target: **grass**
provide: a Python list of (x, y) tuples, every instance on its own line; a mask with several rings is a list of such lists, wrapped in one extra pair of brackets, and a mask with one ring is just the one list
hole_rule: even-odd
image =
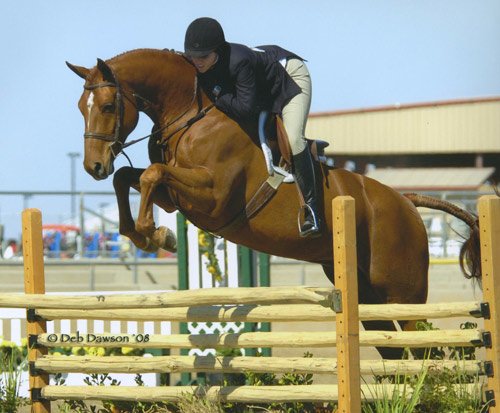
[[(364, 402), (363, 407), (363, 413), (478, 413), (487, 412), (488, 406), (482, 402), (481, 385), (481, 377), (467, 373), (463, 367), (463, 360), (476, 360), (476, 347), (435, 347), (424, 349), (413, 349), (411, 353), (415, 358), (425, 360), (442, 360), (447, 359), (456, 361), (456, 366), (452, 369), (436, 370), (425, 368), (422, 363), (422, 369), (417, 376), (405, 375), (396, 375), (389, 381), (397, 386), (391, 393), (386, 387), (377, 384), (373, 385), (372, 395), (364, 395), (371, 399), (377, 397), (381, 399), (371, 402)], [(423, 322), (417, 324), (417, 331), (436, 330), (431, 323)], [(460, 329), (477, 329), (477, 324), (468, 322), (460, 325)], [(410, 357), (410, 350), (407, 353), (406, 357)]]
[(27, 359), (25, 358), (19, 359), (19, 355), (16, 348), (10, 345), (10, 351), (4, 351), (9, 346), (3, 345), (2, 351), (0, 353), (0, 413), (13, 413), (28, 402), (27, 400), (19, 397), (19, 393), (21, 382), (21, 375), (23, 370), (26, 369), (27, 363)]
[(487, 412), (487, 407), (481, 402), (481, 382), (479, 376), (471, 376), (460, 369), (460, 361), (456, 361), (458, 369), (438, 371), (431, 370), (424, 367), (417, 376), (407, 375), (396, 375), (393, 382), (395, 387), (387, 387), (387, 382), (370, 385), (370, 395), (364, 395), (366, 399), (378, 399), (373, 401), (363, 403), (362, 413), (369, 413), (478, 413)]
[[(440, 372), (424, 369), (416, 376), (396, 375), (390, 384), (398, 386), (398, 391), (392, 391), (392, 387), (382, 386), (392, 380), (385, 379), (380, 383), (370, 384), (371, 394), (365, 395), (367, 399), (378, 398), (377, 400), (363, 403), (362, 413), (487, 413), (487, 406), (482, 404), (479, 377), (474, 378), (475, 391), (469, 392), (470, 377), (464, 373), (457, 380), (457, 370)], [(59, 404), (59, 411), (63, 413), (120, 413), (124, 412), (137, 413), (245, 413), (255, 412), (278, 413), (335, 412), (334, 404), (325, 405), (309, 403), (288, 403), (251, 406), (233, 403), (227, 404), (207, 400), (192, 394), (186, 394), (176, 404), (106, 401), (96, 404), (91, 404), (80, 401), (64, 401)], [(15, 413), (24, 402), (15, 396), (19, 376), (13, 373), (10, 380), (8, 395), (2, 402), (0, 413)], [(107, 375), (91, 375), (86, 382), (90, 385), (120, 385)], [(284, 379), (266, 376), (265, 381), (270, 380), (274, 383), (304, 382), (305, 377), (295, 378), (288, 376)], [(259, 377), (260, 384), (265, 385)]]

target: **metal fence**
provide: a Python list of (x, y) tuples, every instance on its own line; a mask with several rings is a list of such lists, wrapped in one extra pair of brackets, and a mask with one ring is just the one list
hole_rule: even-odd
[[(0, 235), (2, 250), (2, 256), (7, 247), (9, 239), (13, 239), (20, 245), (19, 235), (2, 236), (1, 226), (18, 227), (20, 232), (20, 211), (33, 204), (44, 210), (44, 222), (78, 227), (78, 233), (67, 232), (58, 235), (59, 239), (57, 246), (50, 238), (50, 232), (47, 231), (47, 246), (45, 254), (47, 258), (70, 259), (90, 259), (97, 258), (115, 260), (132, 260), (155, 257), (136, 249), (130, 241), (118, 234), (118, 227), (115, 194), (110, 191), (92, 191), (82, 192), (60, 191), (0, 191)], [(453, 258), (458, 256), (460, 246), (467, 229), (464, 223), (448, 214), (438, 211), (419, 208), (428, 232), (430, 253), (432, 258)], [(476, 214), (476, 202), (479, 196), (487, 194), (489, 192), (465, 191), (449, 191), (427, 192), (420, 193), (449, 201), (472, 213)], [(42, 200), (54, 199), (55, 196), (64, 199), (77, 198), (79, 207), (76, 216), (71, 216), (69, 209), (56, 211), (52, 208), (44, 209)], [(6, 212), (5, 204), (12, 205), (12, 199), (17, 199), (17, 204), (22, 201), (17, 210), (17, 217), (12, 217)], [(137, 212), (139, 193), (131, 192), (136, 202), (131, 202), (133, 213)], [(94, 223), (89, 225), (89, 219)], [(18, 257), (21, 251), (17, 251)]]
[[(8, 245), (15, 244), (18, 250), (13, 255), (21, 255), (20, 247), (21, 215), (22, 210), (32, 206), (43, 210), (45, 255), (49, 258), (105, 258), (130, 259), (137, 255), (141, 257), (151, 257), (135, 249), (128, 239), (120, 236), (118, 232), (118, 218), (115, 193), (110, 191), (89, 191), (83, 192), (61, 191), (0, 191), (0, 237), (1, 254), (3, 258)], [(137, 213), (139, 198), (138, 193), (131, 192), (132, 199), (131, 206), (133, 213)], [(78, 208), (73, 210), (69, 208), (69, 200), (76, 204), (75, 200), (78, 200)]]

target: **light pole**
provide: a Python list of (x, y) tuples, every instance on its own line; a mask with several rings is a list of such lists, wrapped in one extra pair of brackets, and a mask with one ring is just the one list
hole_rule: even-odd
[(75, 162), (76, 158), (80, 157), (81, 154), (77, 152), (70, 152), (66, 155), (70, 158), (70, 179), (71, 201), (71, 220), (73, 224), (76, 217), (76, 204), (75, 199), (76, 183)]

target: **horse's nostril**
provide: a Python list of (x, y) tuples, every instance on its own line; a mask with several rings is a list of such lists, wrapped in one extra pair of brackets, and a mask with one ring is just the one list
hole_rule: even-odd
[(101, 163), (97, 162), (94, 165), (94, 172), (97, 174), (99, 174), (102, 168), (100, 167), (102, 166)]

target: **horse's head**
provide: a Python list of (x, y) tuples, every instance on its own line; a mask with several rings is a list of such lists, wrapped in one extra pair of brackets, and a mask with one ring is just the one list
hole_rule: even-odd
[(112, 68), (105, 62), (99, 59), (97, 66), (91, 69), (73, 65), (67, 62), (68, 67), (79, 76), (85, 80), (84, 91), (80, 98), (78, 105), (85, 122), (84, 166), (87, 172), (97, 180), (105, 179), (114, 172), (113, 162), (126, 138), (136, 126), (138, 121), (138, 111), (133, 98), (120, 82)]

